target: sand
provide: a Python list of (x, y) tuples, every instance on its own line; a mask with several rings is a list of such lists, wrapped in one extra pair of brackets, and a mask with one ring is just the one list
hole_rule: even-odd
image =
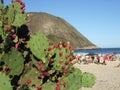
[(74, 66), (81, 69), (83, 73), (84, 72), (88, 72), (93, 73), (96, 77), (96, 81), (95, 85), (91, 88), (82, 88), (79, 90), (120, 90), (120, 67), (116, 67), (120, 62), (119, 60), (115, 60), (117, 61), (109, 61), (108, 60), (107, 65), (96, 64), (92, 63), (86, 65), (84, 64), (80, 64), (80, 65), (76, 63)]

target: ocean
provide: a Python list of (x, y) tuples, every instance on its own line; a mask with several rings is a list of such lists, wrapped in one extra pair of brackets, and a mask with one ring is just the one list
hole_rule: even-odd
[(120, 54), (120, 48), (101, 48), (99, 49), (90, 49), (82, 50), (84, 49), (75, 50), (75, 53), (84, 54), (88, 53), (95, 54)]

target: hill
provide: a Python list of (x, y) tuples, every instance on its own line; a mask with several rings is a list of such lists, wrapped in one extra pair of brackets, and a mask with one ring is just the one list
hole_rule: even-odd
[(74, 49), (85, 48), (85, 49), (88, 48), (97, 48), (97, 46), (92, 43), (77, 30), (71, 25), (68, 22), (61, 18), (47, 13), (40, 12), (40, 13), (35, 12), (31, 12), (29, 13), (30, 17), (29, 15), (28, 20), (30, 21), (27, 25), (30, 31), (31, 36), (32, 35), (37, 32), (41, 32), (45, 34), (50, 40), (55, 42), (56, 43), (60, 42), (61, 41), (65, 41), (63, 42), (69, 41), (70, 41), (70, 42), (72, 45)]

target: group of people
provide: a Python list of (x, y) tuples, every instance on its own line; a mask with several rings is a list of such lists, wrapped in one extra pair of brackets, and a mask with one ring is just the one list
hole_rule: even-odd
[(93, 63), (106, 65), (107, 60), (108, 61), (111, 61), (120, 60), (120, 54), (87, 54), (85, 55), (79, 54), (74, 55), (76, 56), (76, 62), (79, 64), (84, 63), (82, 64), (86, 64)]

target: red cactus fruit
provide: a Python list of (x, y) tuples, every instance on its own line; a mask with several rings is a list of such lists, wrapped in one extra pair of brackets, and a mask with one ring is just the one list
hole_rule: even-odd
[(42, 87), (39, 85), (37, 86), (37, 90), (41, 90)]
[(68, 48), (70, 49), (68, 50), (73, 51), (73, 48), (71, 47)]
[(25, 3), (21, 1), (20, 4), (25, 6)]
[(24, 9), (25, 6), (23, 5), (22, 4), (20, 8), (23, 9)]
[(61, 65), (63, 62), (63, 60), (61, 58), (59, 62)]
[(70, 61), (73, 61), (76, 57), (73, 55), (74, 56), (70, 57)]
[(48, 48), (48, 51), (51, 51), (52, 49), (53, 48)]
[(65, 69), (62, 71), (66, 74), (69, 72), (67, 71), (69, 70)]
[(67, 52), (66, 54), (66, 58), (68, 58), (70, 56)]
[(51, 58), (49, 61), (51, 63), (55, 62), (53, 61), (55, 60)]
[(56, 90), (60, 90), (60, 86), (58, 86), (57, 85)]
[(49, 42), (49, 45), (52, 46), (54, 44), (51, 40), (51, 42)]
[(38, 66), (37, 68), (39, 72), (40, 71), (42, 70), (42, 66)]
[(67, 45), (64, 41), (62, 44), (64, 48), (68, 46)]
[(39, 61), (38, 64), (40, 66), (44, 65), (43, 64), (42, 61)]
[(24, 14), (24, 10), (23, 9), (21, 13)]
[(41, 73), (40, 78), (43, 79), (44, 77), (43, 73), (42, 75)]
[(46, 70), (43, 68), (42, 67), (41, 72), (44, 72)]
[(63, 52), (60, 52), (59, 54), (60, 58), (63, 54)]
[(55, 48), (59, 48), (59, 45), (58, 44), (53, 47)]
[(68, 65), (70, 63), (67, 61), (66, 60), (65, 65)]
[(21, 1), (22, 0), (17, 0), (15, 1), (20, 3)]
[(25, 7), (25, 3), (23, 2), (19, 3), (21, 4), (21, 6)]
[(65, 83), (64, 81), (63, 86), (66, 87), (67, 85), (66, 81)]
[(48, 72), (44, 71), (43, 74), (45, 76), (50, 76), (50, 74)]
[(60, 86), (61, 84), (61, 80), (59, 80), (58, 79), (57, 86)]
[(29, 85), (31, 82), (31, 80), (29, 79), (25, 82)]
[(62, 66), (62, 70), (66, 69), (65, 68), (65, 66)]
[(7, 73), (10, 72), (10, 68), (7, 66), (6, 65), (5, 70)]
[(15, 45), (16, 50), (18, 48), (19, 44), (17, 42)]
[(70, 57), (70, 61), (73, 61), (73, 59), (74, 58)]
[(16, 34), (14, 34), (13, 33), (12, 38), (16, 38)]
[(7, 27), (6, 29), (9, 33), (12, 29), (12, 27)]

